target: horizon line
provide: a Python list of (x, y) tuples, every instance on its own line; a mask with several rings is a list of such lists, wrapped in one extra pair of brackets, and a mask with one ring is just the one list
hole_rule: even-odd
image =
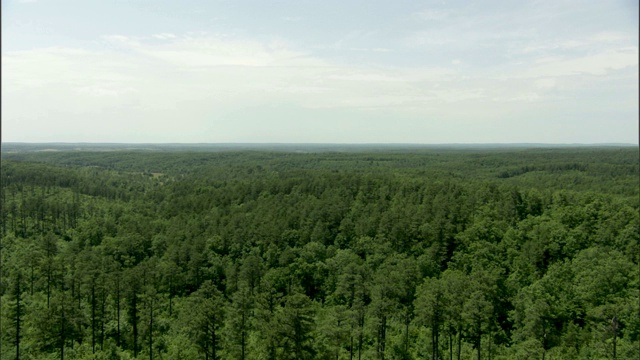
[(79, 141), (1, 141), (0, 144), (24, 144), (35, 145), (39, 144), (48, 145), (416, 145), (420, 146), (427, 145), (611, 145), (638, 146), (640, 143), (618, 142), (519, 142), (449, 142), (435, 143), (395, 142), (109, 142)]

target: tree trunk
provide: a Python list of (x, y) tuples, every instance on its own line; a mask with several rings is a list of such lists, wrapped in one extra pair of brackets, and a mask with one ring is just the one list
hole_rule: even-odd
[(352, 360), (353, 358), (353, 336), (350, 336), (350, 340), (349, 353), (349, 360)]
[(432, 354), (431, 359), (434, 360), (436, 359), (435, 346), (435, 329), (432, 328), (431, 335), (432, 350)]
[(217, 359), (216, 350), (216, 339), (215, 326), (216, 325), (212, 326), (212, 360), (216, 360)]
[(95, 354), (95, 345), (96, 341), (95, 337), (96, 317), (96, 309), (95, 288), (95, 280), (92, 281), (91, 296), (91, 316), (92, 338), (92, 353)]
[(21, 277), (19, 271), (18, 274), (16, 284), (16, 335), (15, 339), (16, 349), (16, 360), (20, 360), (20, 331), (21, 327), (20, 324), (21, 316), (20, 318), (21, 312), (21, 306), (20, 302), (21, 294), (20, 283)]
[(149, 335), (149, 360), (153, 360), (153, 297), (151, 297), (150, 312), (150, 316)]
[(363, 341), (363, 335), (361, 331), (359, 335), (358, 348), (358, 360), (361, 360), (362, 349)]
[(433, 359), (435, 360), (439, 358), (438, 356), (438, 352), (439, 348), (438, 349), (439, 339), (439, 326), (436, 319), (433, 324), (432, 331), (432, 349)]
[(171, 318), (172, 314), (172, 306), (173, 288), (173, 276), (170, 276), (169, 281), (169, 315)]
[(543, 337), (542, 341), (543, 349), (542, 360), (545, 360), (546, 356), (547, 338), (547, 336), (546, 329), (543, 328)]
[(449, 359), (452, 360), (453, 360), (453, 342), (452, 333), (452, 329), (453, 328), (449, 327)]
[(364, 320), (364, 312), (363, 312), (359, 314), (359, 327), (360, 325), (358, 344), (358, 360), (361, 360), (362, 348), (363, 344), (363, 340)]
[(137, 315), (137, 295), (133, 293), (132, 304), (132, 315), (133, 339), (133, 343), (134, 357), (137, 357), (138, 346), (138, 329), (137, 324), (138, 326)]
[(117, 322), (116, 343), (117, 346), (120, 346), (120, 293), (119, 282), (119, 278), (117, 278), (116, 281), (116, 294)]
[(101, 350), (103, 350), (104, 341), (105, 333), (105, 313), (106, 299), (105, 292), (104, 275), (102, 279), (101, 300), (101, 310), (100, 314), (101, 316), (101, 320), (100, 324), (101, 324), (100, 346)]
[(381, 320), (381, 324), (379, 326), (379, 337), (378, 335), (379, 341), (379, 355), (382, 360), (386, 359), (385, 358), (386, 336), (386, 316), (382, 316)]
[(33, 296), (34, 288), (35, 277), (34, 276), (34, 267), (35, 267), (32, 262), (31, 265), (31, 267), (30, 272), (31, 270), (30, 279), (30, 295)]
[(61, 328), (60, 335), (61, 339), (60, 344), (60, 348), (61, 360), (64, 360), (64, 352), (65, 334), (65, 330), (64, 323), (65, 325), (64, 319), (65, 315), (64, 314), (64, 300), (62, 304), (61, 324)]
[(489, 332), (488, 345), (488, 360), (492, 360), (492, 348), (493, 340), (492, 331)]
[(51, 286), (51, 271), (50, 266), (48, 266), (47, 273), (47, 307), (49, 310), (50, 306), (50, 302)]
[(457, 331), (457, 352), (457, 360), (460, 360), (461, 358), (461, 347), (462, 329), (459, 327)]
[(614, 316), (612, 320), (612, 324), (611, 325), (613, 332), (613, 360), (617, 360), (617, 334), (619, 326), (617, 316)]
[(244, 310), (246, 309), (242, 309), (242, 322), (241, 341), (241, 359), (244, 360), (245, 358), (245, 312)]
[(405, 320), (405, 354), (408, 354), (409, 350), (409, 332), (410, 318), (410, 314), (408, 308), (407, 310)]

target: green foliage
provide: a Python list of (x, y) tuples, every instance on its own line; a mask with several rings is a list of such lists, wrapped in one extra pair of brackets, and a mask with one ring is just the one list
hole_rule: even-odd
[(640, 225), (638, 149), (599, 148), (458, 150), (415, 149), (409, 150), (292, 153), (284, 151), (79, 151), (2, 153), (0, 228), (2, 236), (0, 295), (2, 301), (1, 358), (149, 359), (357, 359), (470, 358), (519, 359), (542, 358), (635, 358), (640, 344), (639, 295)]

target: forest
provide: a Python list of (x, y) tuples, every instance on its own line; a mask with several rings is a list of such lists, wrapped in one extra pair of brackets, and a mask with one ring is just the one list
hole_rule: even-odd
[(58, 149), (3, 149), (0, 178), (1, 294), (0, 355), (1, 359), (350, 359), (638, 359), (640, 355), (640, 163), (638, 146), (542, 148), (362, 148), (297, 151), (290, 149)]

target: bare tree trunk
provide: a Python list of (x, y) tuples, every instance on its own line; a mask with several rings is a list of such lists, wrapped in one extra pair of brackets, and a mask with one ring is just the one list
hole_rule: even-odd
[(150, 314), (149, 337), (149, 360), (153, 360), (153, 298), (151, 295)]
[(406, 355), (409, 351), (409, 335), (410, 317), (410, 313), (408, 308), (407, 310), (405, 320), (405, 353)]
[(103, 349), (105, 333), (105, 313), (106, 299), (105, 292), (104, 275), (102, 279), (101, 300), (101, 328), (100, 343), (100, 347), (102, 351)]
[[(35, 267), (32, 262), (31, 264), (31, 268), (30, 281), (30, 295), (33, 296), (34, 288), (35, 277), (34, 276), (34, 267)], [(33, 261), (32, 259), (31, 261)]]
[(137, 296), (134, 292), (132, 300), (132, 308), (131, 310), (133, 314), (132, 319), (133, 325), (132, 323), (133, 331), (133, 343), (134, 357), (137, 357), (138, 351), (138, 330), (137, 325), (138, 327), (137, 314)]
[(117, 326), (116, 341), (116, 345), (120, 347), (120, 295), (119, 278), (117, 278), (116, 281), (116, 293), (117, 321)]
[(95, 354), (95, 345), (96, 341), (95, 337), (96, 317), (96, 309), (95, 288), (95, 280), (92, 281), (91, 296), (91, 316), (92, 338), (92, 353)]
[(15, 339), (16, 349), (16, 360), (20, 360), (20, 332), (21, 326), (20, 322), (21, 318), (21, 305), (20, 301), (21, 295), (20, 283), (21, 277), (19, 271), (18, 274), (16, 284), (16, 335)]
[(617, 360), (617, 333), (619, 325), (617, 317), (618, 316), (614, 316), (612, 320), (613, 340), (613, 360)]
[(245, 313), (243, 308), (242, 315), (242, 322), (241, 341), (241, 360), (244, 360), (245, 358)]
[(449, 330), (449, 359), (452, 360), (453, 360), (453, 346), (452, 329), (450, 325)]
[(350, 340), (349, 353), (349, 360), (352, 360), (353, 358), (353, 336), (350, 336)]
[(359, 314), (359, 325), (360, 325), (358, 345), (358, 360), (361, 360), (362, 348), (363, 344), (363, 340), (364, 320), (364, 314)]
[(61, 330), (60, 335), (61, 339), (60, 343), (61, 349), (60, 347), (61, 360), (64, 360), (64, 349), (65, 337), (64, 316), (64, 298), (62, 304), (61, 324)]
[(217, 359), (216, 350), (216, 338), (215, 327), (212, 327), (212, 359), (215, 360)]
[(460, 360), (461, 358), (461, 344), (462, 332), (460, 326), (457, 331), (457, 336), (458, 340), (457, 343), (457, 360)]

